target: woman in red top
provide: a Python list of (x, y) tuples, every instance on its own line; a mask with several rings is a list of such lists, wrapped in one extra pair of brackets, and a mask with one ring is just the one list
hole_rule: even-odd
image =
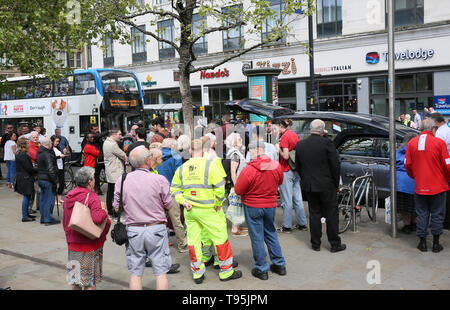
[[(80, 289), (92, 290), (96, 289), (96, 285), (101, 281), (102, 273), (103, 247), (108, 232), (111, 224), (106, 212), (106, 205), (101, 202), (97, 194), (93, 191), (95, 184), (95, 170), (90, 167), (83, 167), (75, 174), (75, 181), (77, 186), (66, 195), (63, 207), (64, 211), (63, 220), (63, 225), (68, 245), (68, 259), (71, 270), (68, 269), (68, 278), (73, 290), (82, 290)], [(98, 239), (92, 240), (80, 233), (68, 227), (75, 202), (85, 203), (88, 194), (87, 204), (91, 211), (91, 216), (94, 223), (98, 225), (103, 223), (106, 219), (106, 225), (104, 231)]]
[(84, 162), (84, 166), (95, 168), (95, 164), (96, 160), (100, 155), (100, 151), (94, 146), (94, 137), (90, 132), (87, 136), (87, 142), (83, 150), (85, 158)]

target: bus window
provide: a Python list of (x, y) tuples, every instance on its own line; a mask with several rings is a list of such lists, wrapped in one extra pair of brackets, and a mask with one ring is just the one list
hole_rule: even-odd
[(16, 84), (15, 93), (15, 99), (32, 98), (34, 97), (34, 92), (33, 81), (31, 80), (27, 81), (21, 81)]
[(128, 73), (113, 71), (101, 72), (102, 81), (105, 92), (134, 92), (138, 90), (136, 81), (134, 77)]
[(73, 95), (73, 77), (68, 77), (70, 78), (63, 78), (55, 82), (54, 96), (68, 96)]
[(75, 75), (75, 95), (91, 94), (95, 94), (96, 93), (95, 82), (93, 75), (89, 74), (78, 74), (80, 75)]
[(37, 80), (36, 83), (35, 98), (51, 97), (52, 95), (53, 84), (50, 80), (42, 79), (41, 80)]

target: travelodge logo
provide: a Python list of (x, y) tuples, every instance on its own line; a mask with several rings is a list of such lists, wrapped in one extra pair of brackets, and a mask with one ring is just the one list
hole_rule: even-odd
[(380, 60), (380, 54), (379, 56), (378, 52), (370, 52), (366, 54), (366, 62), (369, 64), (377, 64)]

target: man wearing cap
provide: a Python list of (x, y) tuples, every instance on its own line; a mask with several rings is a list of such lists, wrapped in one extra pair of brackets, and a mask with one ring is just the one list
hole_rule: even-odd
[(243, 170), (240, 174), (235, 185), (235, 193), (240, 196), (244, 207), (245, 216), (249, 231), (255, 263), (255, 267), (252, 270), (252, 275), (262, 280), (268, 280), (268, 275), (269, 265), (266, 261), (266, 254), (264, 243), (266, 243), (272, 264), (270, 267), (271, 272), (281, 275), (286, 275), (286, 263), (281, 251), (274, 223), (276, 213), (277, 199), (277, 187), (283, 183), (283, 172), (280, 164), (276, 161), (269, 158), (265, 153), (265, 146), (263, 140), (256, 140), (249, 143), (249, 150), (251, 157), (251, 161)]

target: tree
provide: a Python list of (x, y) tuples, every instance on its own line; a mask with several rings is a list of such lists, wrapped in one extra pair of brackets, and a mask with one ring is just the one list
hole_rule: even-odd
[[(81, 21), (80, 15), (81, 11), (80, 2), (72, 0), (55, 0), (51, 1), (43, 0), (0, 0), (0, 71), (14, 67), (22, 72), (34, 76), (38, 74), (45, 74), (48, 78), (55, 80), (68, 73), (69, 69), (63, 66), (62, 61), (57, 59), (54, 54), (55, 50), (70, 53), (83, 49), (86, 43), (93, 39), (95, 34), (90, 20)], [(4, 76), (0, 75), (0, 82), (5, 80)]]
[[(229, 61), (264, 45), (280, 42), (289, 32), (289, 24), (286, 20), (286, 16), (291, 16), (295, 9), (302, 7), (304, 16), (312, 14), (314, 0), (305, 0), (301, 3), (297, 0), (284, 0), (281, 12), (272, 9), (269, 0), (250, 0), (244, 3), (240, 0), (225, 0), (221, 1), (207, 0), (168, 0), (166, 5), (146, 4), (142, 1), (130, 0), (97, 0), (91, 1), (90, 20), (98, 19), (104, 22), (105, 19), (111, 18), (109, 25), (97, 34), (112, 36), (122, 43), (130, 44), (133, 39), (130, 35), (130, 27), (133, 27), (153, 39), (163, 44), (173, 47), (179, 56), (178, 65), (180, 76), (180, 89), (183, 108), (184, 122), (193, 126), (193, 109), (190, 82), (190, 74), (200, 71), (213, 69)], [(217, 32), (229, 33), (245, 26), (245, 38), (253, 37), (258, 39), (251, 42), (248, 38), (238, 42), (239, 48), (230, 52), (221, 60), (207, 66), (196, 66), (197, 57), (194, 49), (195, 45), (203, 36)], [(159, 22), (168, 19), (175, 21), (177, 30), (175, 40), (170, 40), (164, 37), (165, 28), (155, 28)], [(136, 18), (146, 16), (153, 28), (149, 30), (140, 28), (136, 22)], [(193, 17), (196, 13), (200, 17), (194, 24)], [(267, 35), (260, 39), (263, 28)]]

